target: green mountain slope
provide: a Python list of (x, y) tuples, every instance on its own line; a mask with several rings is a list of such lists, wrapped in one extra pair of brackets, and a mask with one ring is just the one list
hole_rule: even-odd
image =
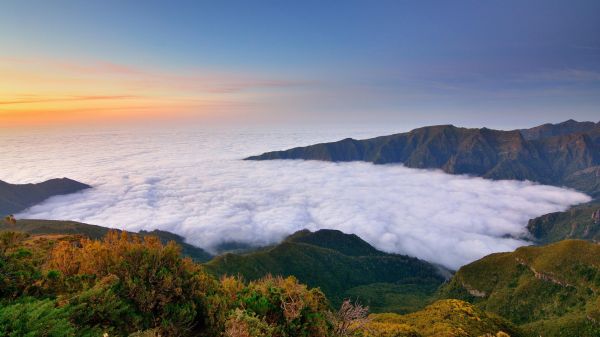
[(33, 184), (10, 184), (0, 180), (0, 216), (17, 213), (46, 199), (53, 196), (74, 193), (91, 187), (91, 186), (66, 178), (52, 179), (41, 183)]
[(373, 311), (388, 311), (405, 312), (417, 310), (425, 305), (437, 288), (444, 280), (437, 268), (429, 263), (411, 257), (380, 252), (356, 236), (332, 230), (321, 230), (314, 233), (303, 231), (293, 235), (279, 245), (244, 255), (226, 254), (217, 257), (205, 265), (208, 271), (217, 275), (240, 275), (249, 280), (258, 279), (268, 274), (288, 276), (292, 275), (311, 287), (320, 287), (336, 306), (346, 297), (358, 298), (362, 303), (369, 304)]
[[(92, 239), (101, 239), (111, 230), (121, 230), (72, 221), (50, 220), (19, 219), (14, 226), (4, 221), (0, 221), (0, 231), (18, 231), (36, 235), (53, 234), (78, 234), (86, 236)], [(174, 241), (180, 245), (182, 250), (182, 254), (190, 257), (196, 261), (203, 262), (210, 260), (212, 255), (198, 247), (185, 243), (181, 236), (165, 231), (155, 230), (153, 231), (140, 231), (138, 234), (145, 237), (150, 235), (159, 237), (163, 243)]]
[(377, 164), (402, 163), (408, 167), (419, 168), (438, 168), (453, 174), (469, 174), (491, 179), (507, 179), (530, 180), (560, 186), (569, 186), (590, 194), (595, 197), (600, 197), (600, 123), (567, 121), (556, 125), (549, 124), (531, 129), (506, 131), (486, 129), (461, 128), (450, 125), (430, 126), (413, 130), (409, 132), (362, 140), (356, 140), (349, 138), (336, 142), (319, 144), (282, 151), (268, 152), (261, 155), (248, 157), (247, 160), (300, 159), (332, 161), (367, 161)]
[(421, 337), (459, 336), (466, 337), (478, 337), (483, 336), (496, 337), (512, 337), (527, 336), (520, 329), (504, 319), (493, 314), (484, 311), (468, 303), (458, 300), (440, 300), (419, 311), (410, 314), (402, 315), (390, 313), (374, 314), (370, 315), (371, 321), (367, 326), (368, 332), (365, 336)]
[(575, 206), (566, 211), (550, 213), (530, 220), (527, 227), (534, 238), (541, 243), (549, 243), (567, 239), (581, 239), (595, 241), (600, 241), (600, 200), (582, 205)]
[(441, 289), (441, 296), (445, 298), (456, 298), (470, 301), (482, 309), (498, 314), (527, 329), (545, 336), (600, 336), (600, 245), (580, 240), (566, 240), (545, 246), (536, 246), (521, 247), (514, 252), (493, 254), (460, 268), (448, 284)]

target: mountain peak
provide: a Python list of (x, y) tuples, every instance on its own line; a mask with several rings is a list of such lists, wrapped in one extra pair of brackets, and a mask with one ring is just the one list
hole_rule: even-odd
[(371, 256), (384, 254), (356, 235), (354, 234), (347, 234), (338, 230), (328, 229), (323, 229), (312, 232), (307, 229), (303, 229), (289, 236), (286, 240), (290, 242), (311, 244), (312, 245), (334, 250), (348, 256)]

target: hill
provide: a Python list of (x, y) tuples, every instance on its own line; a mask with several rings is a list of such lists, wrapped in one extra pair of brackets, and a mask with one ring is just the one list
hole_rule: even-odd
[(499, 316), (483, 311), (468, 303), (458, 300), (440, 300), (417, 312), (401, 315), (391, 313), (375, 314), (370, 315), (371, 322), (367, 324), (367, 330), (371, 332), (364, 334), (368, 337), (373, 336), (416, 337), (452, 337), (456, 336), (467, 337), (478, 337), (482, 336), (497, 337), (513, 337), (526, 336), (523, 332), (512, 324)]
[(575, 206), (564, 212), (554, 212), (532, 219), (528, 223), (527, 228), (537, 242), (542, 243), (549, 243), (567, 239), (579, 239), (590, 240), (596, 242), (600, 241), (600, 200)]
[(580, 240), (566, 240), (545, 246), (534, 246), (522, 247), (513, 252), (492, 254), (460, 268), (448, 284), (443, 287), (440, 293), (442, 297), (462, 299), (473, 303), (480, 308), (502, 316), (525, 329), (544, 336), (600, 336), (600, 245)]
[(411, 257), (380, 252), (358, 237), (333, 230), (321, 230), (316, 232), (302, 231), (291, 236), (279, 245), (243, 255), (229, 253), (217, 257), (205, 265), (208, 271), (216, 275), (240, 275), (249, 280), (255, 280), (269, 274), (287, 276), (292, 275), (311, 287), (319, 287), (336, 306), (345, 298), (350, 297), (369, 305), (373, 311), (384, 311), (407, 312), (419, 309), (426, 305), (436, 290), (444, 281), (438, 268), (426, 262)]
[[(106, 236), (108, 232), (112, 230), (119, 232), (121, 230), (88, 224), (72, 221), (52, 220), (20, 219), (13, 225), (0, 220), (0, 231), (17, 231), (35, 235), (50, 235), (55, 234), (78, 235), (83, 235), (91, 239), (100, 239)], [(166, 231), (155, 230), (153, 231), (141, 231), (137, 234), (143, 237), (148, 236), (156, 236), (165, 244), (170, 241), (173, 241), (180, 245), (182, 254), (190, 257), (196, 261), (203, 262), (210, 260), (212, 255), (198, 247), (185, 243), (184, 239), (180, 236)]]
[(489, 337), (521, 337), (521, 332), (505, 320), (462, 301), (454, 300), (438, 301), (417, 312), (405, 315), (387, 314), (372, 315), (366, 320), (367, 309), (345, 302), (338, 312), (330, 307), (327, 299), (319, 289), (309, 288), (292, 277), (285, 278), (268, 276), (249, 283), (235, 277), (215, 278), (205, 272), (204, 268), (188, 259), (182, 258), (177, 244), (171, 243), (164, 245), (154, 236), (140, 237), (111, 231), (100, 240), (91, 240), (79, 234), (48, 234), (32, 235), (24, 233), (0, 231), (0, 336), (52, 336), (59, 337), (82, 336), (134, 336), (275, 337), (305, 336), (310, 337), (430, 337), (484, 336)]
[(297, 159), (332, 161), (336, 162), (351, 161), (366, 161), (376, 164), (403, 163), (406, 167), (421, 168), (437, 168), (452, 174), (469, 174), (491, 179), (508, 179), (529, 180), (559, 186), (568, 186), (587, 193), (596, 198), (600, 195), (600, 123), (567, 121), (556, 125), (546, 124), (532, 129), (505, 131), (483, 128), (462, 128), (451, 125), (442, 125), (419, 128), (409, 132), (361, 140), (348, 138), (337, 142), (319, 144), (282, 151), (269, 152), (245, 158), (249, 160)]
[(33, 184), (10, 184), (0, 180), (0, 215), (3, 216), (20, 212), (53, 196), (74, 193), (91, 187), (91, 186), (66, 178), (48, 180), (44, 182)]

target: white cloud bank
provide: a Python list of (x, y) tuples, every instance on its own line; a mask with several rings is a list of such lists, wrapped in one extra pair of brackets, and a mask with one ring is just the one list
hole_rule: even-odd
[(71, 195), (54, 197), (18, 216), (33, 218), (66, 219), (133, 230), (158, 228), (180, 234), (193, 244), (210, 249), (223, 242), (236, 241), (259, 245), (275, 243), (296, 230), (331, 228), (358, 235), (381, 250), (406, 254), (455, 268), (493, 252), (512, 250), (526, 242), (511, 238), (525, 235), (528, 219), (590, 200), (587, 196), (570, 190), (515, 181), (492, 181), (471, 177), (450, 175), (437, 171), (409, 169), (399, 165), (378, 166), (367, 163), (332, 163), (312, 161), (240, 161), (240, 157), (264, 151), (343, 137), (343, 132), (322, 134), (315, 132), (287, 133), (165, 131), (161, 133), (92, 133), (76, 135), (15, 137), (0, 138), (9, 150), (7, 162), (16, 164), (0, 173), (14, 181), (37, 181), (52, 177), (65, 176), (94, 185), (94, 189)]

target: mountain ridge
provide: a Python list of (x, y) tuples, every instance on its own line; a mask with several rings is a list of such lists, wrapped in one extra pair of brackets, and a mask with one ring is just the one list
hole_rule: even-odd
[(92, 186), (67, 178), (55, 178), (40, 183), (30, 184), (11, 184), (4, 181), (0, 180), (0, 215), (7, 215), (20, 212), (41, 202), (53, 196), (69, 194), (81, 191), (92, 187)]
[(322, 143), (280, 151), (267, 152), (260, 155), (248, 157), (244, 160), (300, 159), (340, 162), (351, 161), (364, 161), (379, 164), (401, 163), (407, 167), (418, 168), (437, 168), (451, 174), (467, 174), (495, 180), (505, 179), (528, 180), (551, 185), (571, 187), (587, 193), (597, 199), (600, 195), (600, 123), (567, 121), (559, 124), (547, 124), (529, 129), (503, 131), (484, 128), (463, 128), (450, 125), (440, 125), (418, 128), (406, 133), (401, 133), (361, 140), (347, 138), (336, 142)]

